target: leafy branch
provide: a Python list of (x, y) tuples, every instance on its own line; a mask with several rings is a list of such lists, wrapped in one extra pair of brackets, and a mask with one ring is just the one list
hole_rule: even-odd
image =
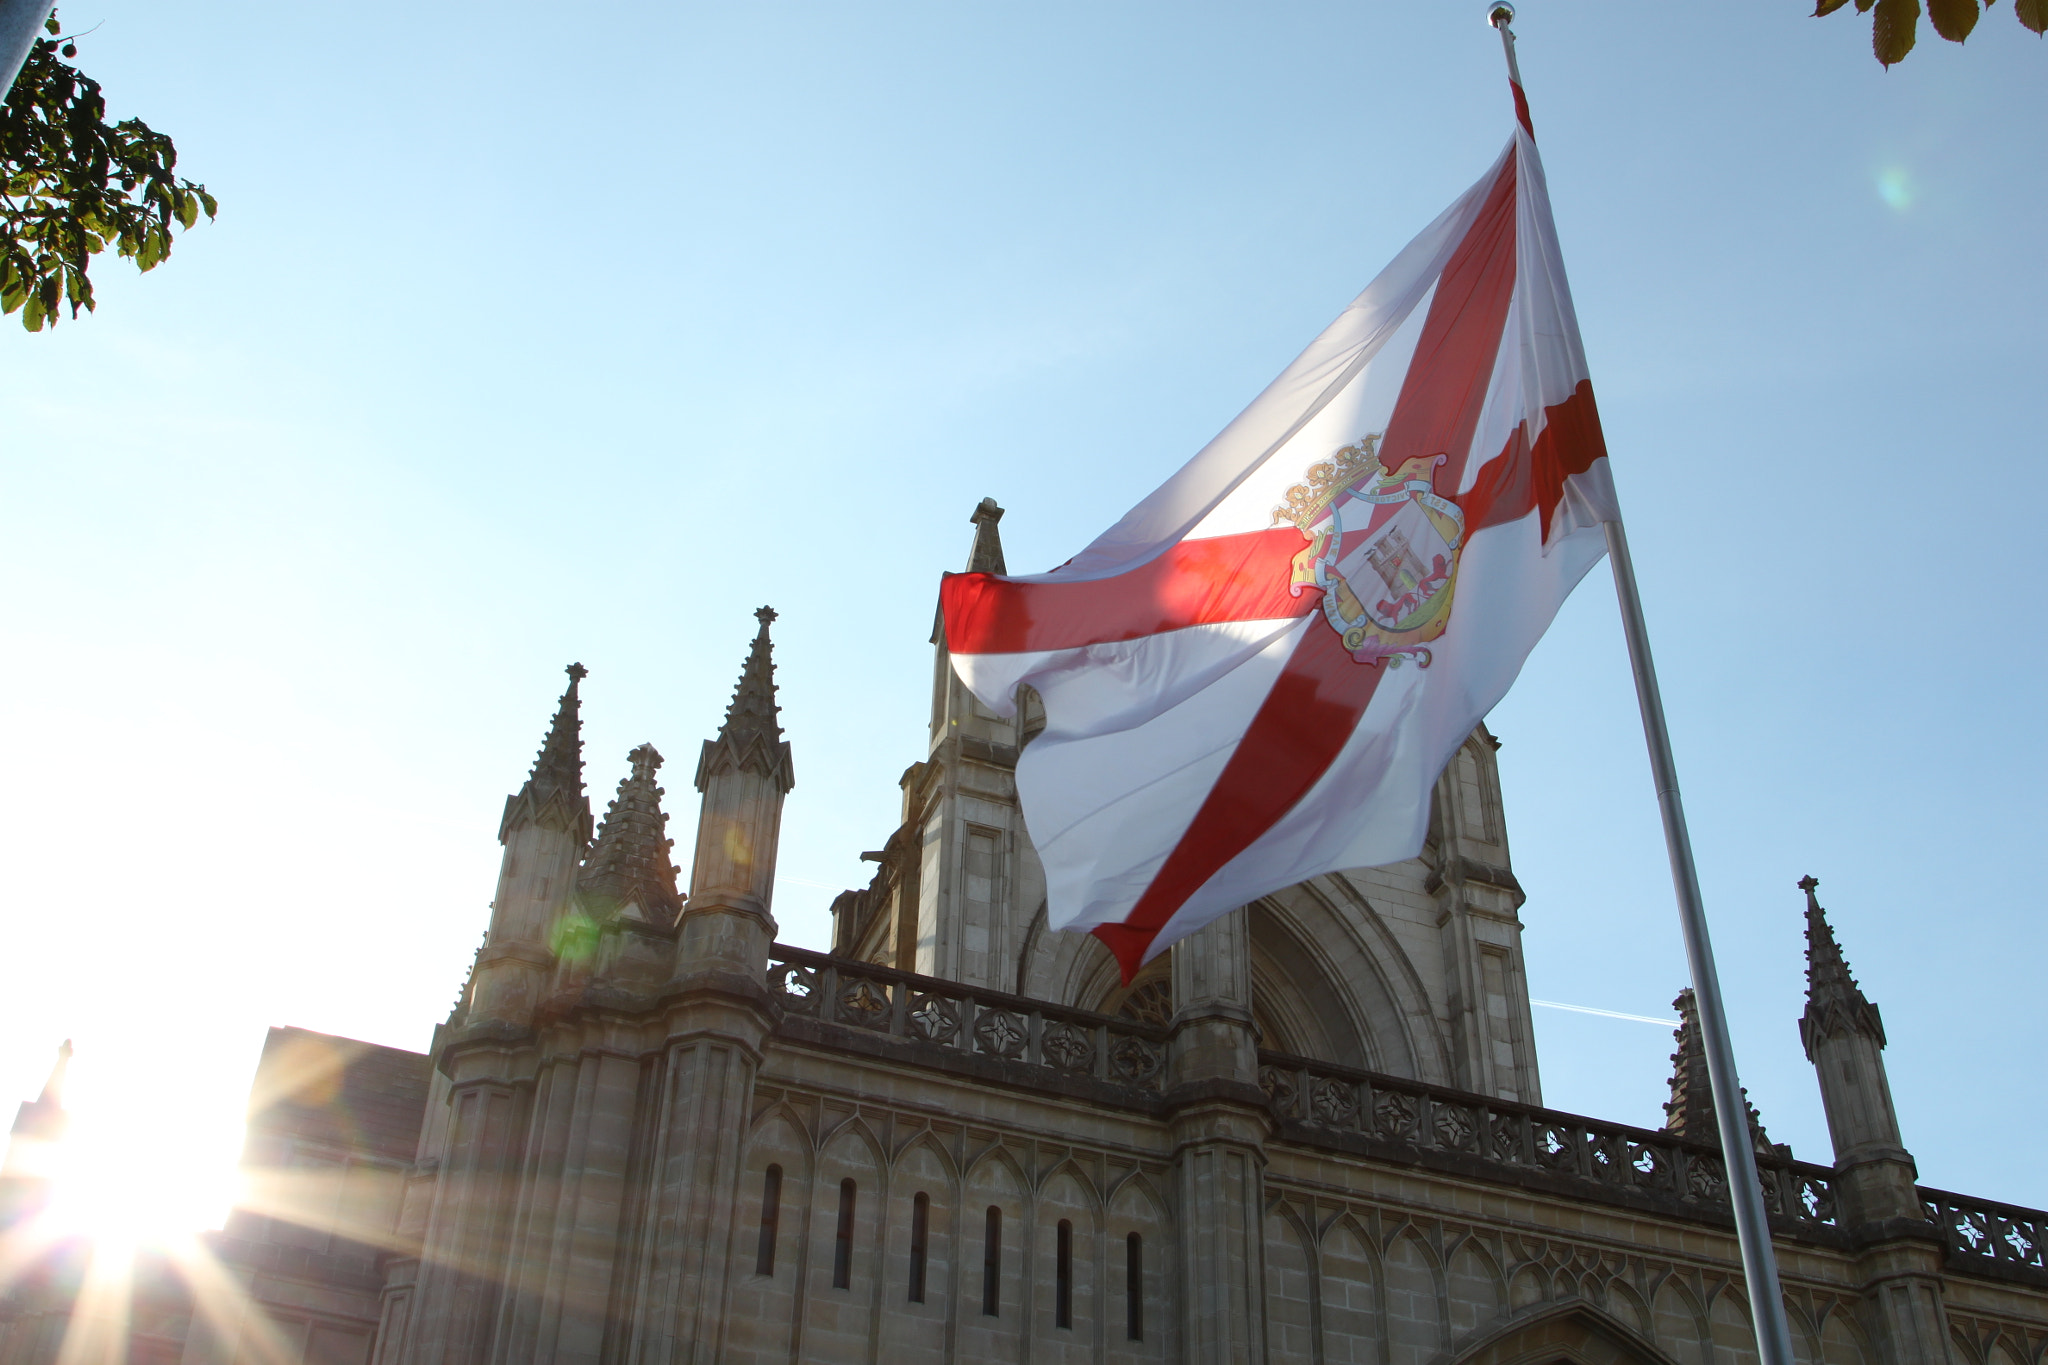
[[(1887, 67), (1903, 59), (1915, 47), (1922, 0), (1854, 0), (1858, 13), (1874, 10), (1872, 41), (1876, 58)], [(1937, 34), (1948, 41), (1963, 43), (1975, 27), (1980, 16), (1978, 0), (1927, 0), (1927, 12)], [(2048, 0), (2013, 0), (2013, 10), (2021, 25), (2038, 36), (2048, 29)], [(1843, 8), (1849, 0), (1818, 0), (1814, 17), (1824, 16)], [(1997, 0), (1983, 0), (1986, 11)]]
[[(44, 25), (53, 38), (36, 42), (0, 111), (0, 279), (0, 313), (21, 313), (23, 327), (32, 332), (54, 325), (67, 302), (72, 316), (96, 307), (88, 272), (91, 257), (110, 247), (147, 272), (169, 256), (175, 229), (193, 227), (202, 211), (211, 220), (218, 206), (205, 187), (175, 176), (176, 151), (171, 139), (134, 118), (109, 126), (100, 85), (59, 58), (56, 36), (62, 32), (54, 13)], [(75, 56), (76, 45), (66, 42), (62, 55)]]

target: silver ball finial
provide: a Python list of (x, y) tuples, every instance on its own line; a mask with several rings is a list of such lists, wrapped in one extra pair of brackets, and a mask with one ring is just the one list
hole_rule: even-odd
[(1517, 15), (1514, 6), (1504, 0), (1496, 0), (1487, 9), (1487, 19), (1490, 26), (1500, 28), (1511, 23)]

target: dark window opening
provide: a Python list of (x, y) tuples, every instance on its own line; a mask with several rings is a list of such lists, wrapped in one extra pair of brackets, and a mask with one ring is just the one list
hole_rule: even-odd
[(916, 1303), (926, 1302), (926, 1271), (928, 1247), (929, 1199), (927, 1193), (919, 1192), (914, 1197), (911, 1227), (908, 1301)]
[(1072, 1327), (1072, 1291), (1073, 1287), (1072, 1242), (1072, 1222), (1063, 1219), (1058, 1222), (1056, 1232), (1055, 1326), (1067, 1330)]
[(1140, 1234), (1134, 1231), (1128, 1235), (1126, 1246), (1126, 1296), (1127, 1340), (1143, 1341), (1143, 1291), (1142, 1240)]
[(982, 1290), (982, 1312), (984, 1316), (999, 1317), (1001, 1258), (1002, 1215), (999, 1206), (990, 1206), (986, 1211)]
[(851, 1178), (841, 1181), (834, 1255), (833, 1287), (839, 1289), (849, 1288), (854, 1227), (856, 1188), (855, 1182)]
[(782, 1167), (772, 1163), (765, 1171), (756, 1266), (756, 1274), (772, 1276), (774, 1272), (782, 1175)]

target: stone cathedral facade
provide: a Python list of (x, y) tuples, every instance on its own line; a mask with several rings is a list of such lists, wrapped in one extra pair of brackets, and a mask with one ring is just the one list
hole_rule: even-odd
[[(796, 768), (779, 724), (766, 608), (730, 708), (691, 766), (700, 803), (687, 896), (673, 867), (656, 750), (637, 747), (601, 823), (585, 798), (578, 669), (499, 831), (504, 857), (485, 943), (429, 1058), (281, 1029), (266, 1052), (249, 1156), (278, 1186), (324, 1192), (237, 1212), (216, 1247), (255, 1305), (236, 1321), (194, 1320), (169, 1358), (191, 1365), (938, 1365), (942, 1362), (1187, 1362), (1191, 1365), (1731, 1365), (1755, 1360), (1713, 1114), (1686, 1000), (1665, 1128), (1641, 1130), (1544, 1109), (1493, 739), (1476, 731), (1438, 781), (1429, 845), (1411, 863), (1318, 877), (1238, 911), (1176, 945), (1127, 986), (1094, 938), (1047, 931), (1043, 881), (1014, 794), (1016, 759), (1044, 722), (1027, 702), (1015, 723), (994, 718), (954, 681), (937, 631), (930, 730), (902, 780), (901, 824), (871, 853), (872, 882), (837, 898), (830, 952), (778, 942), (773, 893), (779, 823)], [(2036, 1365), (2048, 1357), (2048, 1215), (1918, 1187), (1886, 1086), (1883, 1020), (1856, 983), (1808, 881), (1809, 1000), (1797, 1027), (1818, 1075), (1835, 1151), (1828, 1165), (1798, 1161), (1751, 1120), (1800, 1359), (1818, 1365)], [(1003, 570), (997, 506), (978, 507), (970, 568)], [(0, 1365), (41, 1365), (16, 1314)]]

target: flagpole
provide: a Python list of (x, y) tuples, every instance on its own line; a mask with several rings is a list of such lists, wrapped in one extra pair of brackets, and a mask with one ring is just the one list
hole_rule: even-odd
[[(1666, 721), (1639, 592), (1624, 528), (1618, 517), (1603, 524), (1633, 672), (1691, 974), (1754, 1329), (1762, 1365), (1794, 1365), (1790, 1334), (1747, 1118), (1747, 1105), (1738, 1078)], [(1510, 23), (1516, 13), (1509, 3), (1493, 3), (1488, 12), (1489, 22), (1500, 32), (1511, 80), (1522, 90)]]

